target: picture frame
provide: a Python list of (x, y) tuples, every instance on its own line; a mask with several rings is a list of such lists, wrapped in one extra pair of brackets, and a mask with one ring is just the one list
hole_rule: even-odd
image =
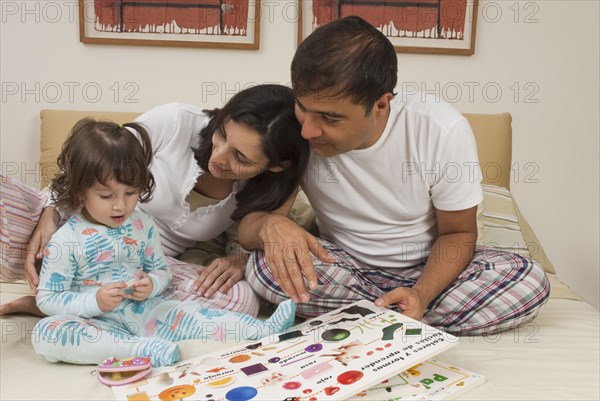
[(474, 55), (475, 43), (478, 8), (478, 0), (412, 0), (408, 1), (390, 0), (383, 2), (379, 0), (298, 0), (298, 44), (319, 26), (345, 16), (358, 15), (374, 25), (388, 37), (398, 53), (465, 55)]
[(253, 50), (259, 49), (260, 27), (260, 0), (116, 0), (79, 0), (80, 42), (88, 44), (98, 44), (214, 48)]

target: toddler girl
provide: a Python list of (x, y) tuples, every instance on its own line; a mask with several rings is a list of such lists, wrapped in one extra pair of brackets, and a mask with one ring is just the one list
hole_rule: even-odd
[(52, 237), (45, 250), (36, 300), (40, 310), (49, 316), (35, 325), (33, 341), (34, 349), (48, 360), (84, 364), (96, 364), (112, 356), (119, 358), (149, 355), (154, 366), (169, 365), (179, 361), (179, 350), (174, 341), (188, 339), (253, 340), (285, 330), (294, 322), (295, 305), (290, 301), (283, 302), (271, 317), (265, 321), (241, 313), (205, 308), (192, 301), (184, 302), (163, 299), (159, 294), (169, 285), (171, 277), (160, 243), (158, 232), (150, 217), (136, 209), (137, 202), (149, 201), (155, 183), (148, 167), (152, 160), (152, 149), (149, 136), (141, 124), (131, 123), (121, 125), (84, 119), (76, 124), (62, 149), (58, 162), (60, 172), (51, 185), (57, 207), (77, 212)]

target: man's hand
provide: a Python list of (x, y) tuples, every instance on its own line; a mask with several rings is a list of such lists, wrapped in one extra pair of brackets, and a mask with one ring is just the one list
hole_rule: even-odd
[(218, 291), (222, 293), (227, 293), (232, 286), (243, 278), (248, 255), (244, 253), (216, 259), (209, 265), (200, 271), (199, 277), (196, 283), (196, 291), (199, 296), (210, 298)]
[(316, 238), (288, 218), (277, 214), (268, 215), (258, 234), (264, 246), (264, 254), (267, 262), (275, 279), (284, 292), (296, 303), (309, 301), (310, 297), (305, 284), (312, 290), (317, 289), (317, 277), (313, 261), (312, 254), (325, 263), (334, 263), (335, 259), (318, 242)]
[(127, 286), (125, 282), (121, 281), (107, 284), (103, 286), (98, 290), (96, 294), (96, 298), (99, 308), (104, 312), (109, 312), (113, 310), (119, 306), (126, 295), (124, 291)]
[(240, 222), (238, 228), (239, 242), (247, 249), (262, 249), (271, 272), (282, 290), (296, 303), (309, 301), (310, 296), (306, 288), (306, 282), (311, 290), (316, 289), (318, 284), (312, 255), (326, 263), (333, 263), (337, 261), (318, 243), (317, 239), (287, 217), (290, 212), (297, 194), (295, 193), (278, 209), (271, 212), (255, 212), (247, 214)]
[(374, 302), (377, 306), (386, 307), (392, 304), (397, 304), (405, 315), (417, 320), (421, 320), (428, 305), (457, 278), (469, 263), (473, 256), (477, 237), (476, 216), (476, 206), (468, 209), (457, 211), (443, 211), (435, 208), (436, 213), (438, 236), (433, 246), (429, 257), (418, 280), (412, 288), (402, 287), (397, 288), (385, 294)]
[(382, 307), (386, 307), (395, 304), (399, 306), (404, 315), (419, 321), (421, 320), (428, 305), (428, 304), (417, 290), (413, 288), (403, 287), (399, 287), (385, 294), (375, 301), (375, 305)]
[(57, 211), (51, 207), (47, 207), (43, 211), (36, 227), (30, 239), (24, 264), (25, 271), (27, 280), (31, 289), (36, 289), (39, 283), (39, 268), (43, 255), (43, 251), (46, 247), (51, 237), (57, 230), (60, 217)]

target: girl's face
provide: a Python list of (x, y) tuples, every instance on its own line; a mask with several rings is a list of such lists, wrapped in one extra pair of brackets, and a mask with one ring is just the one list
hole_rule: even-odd
[[(265, 171), (269, 161), (262, 151), (262, 147), (260, 135), (257, 131), (245, 125), (229, 120), (224, 126), (224, 132), (217, 130), (212, 137), (212, 143), (213, 145), (211, 157), (208, 164), (210, 174), (217, 178), (231, 180), (247, 180), (252, 178)], [(269, 169), (275, 172), (282, 170), (279, 166)]]
[(92, 187), (84, 191), (82, 198), (83, 206), (83, 212), (87, 219), (94, 223), (104, 225), (113, 228), (121, 226), (133, 212), (137, 204), (140, 190), (117, 182), (112, 178), (104, 185), (96, 182)]

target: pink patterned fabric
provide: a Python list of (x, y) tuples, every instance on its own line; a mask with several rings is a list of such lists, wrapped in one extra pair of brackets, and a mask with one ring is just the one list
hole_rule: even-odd
[[(30, 236), (34, 230), (48, 196), (46, 193), (10, 178), (0, 175), (0, 279), (7, 281), (15, 281), (25, 279), (25, 275), (23, 267)], [(173, 258), (167, 258), (169, 266), (172, 270), (173, 276), (172, 283), (162, 295), (166, 299), (185, 300), (194, 300), (201, 306), (212, 308), (218, 308), (248, 314), (254, 316), (258, 315), (259, 301), (253, 291), (245, 281), (238, 282), (225, 294), (218, 292), (210, 299), (198, 296), (191, 290), (200, 270), (205, 267), (198, 265), (179, 261)]]
[(48, 195), (38, 190), (15, 181), (0, 174), (0, 279), (10, 281), (25, 279), (25, 273), (23, 267), (30, 237), (39, 219)]
[(225, 294), (217, 291), (211, 299), (200, 297), (195, 294), (192, 290), (197, 279), (204, 266), (183, 262), (171, 257), (167, 257), (167, 264), (168, 264), (173, 276), (171, 284), (161, 296), (166, 299), (185, 301), (195, 300), (207, 308), (222, 309), (243, 313), (254, 316), (257, 316), (259, 309), (259, 302), (256, 295), (248, 283), (244, 280), (238, 282)]

